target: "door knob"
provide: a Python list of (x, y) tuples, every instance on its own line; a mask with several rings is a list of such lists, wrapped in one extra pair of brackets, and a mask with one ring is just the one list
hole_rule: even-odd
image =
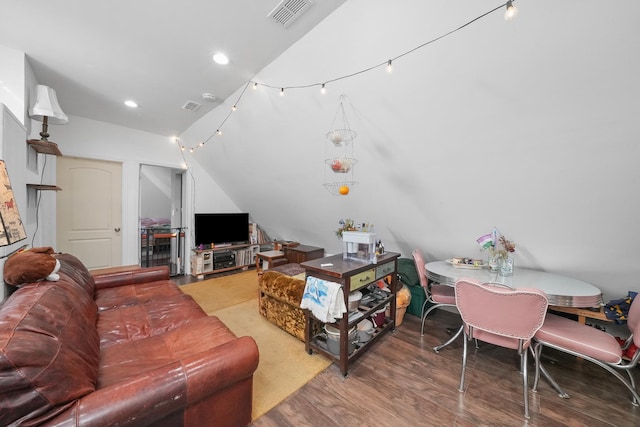
[(120, 228), (118, 227), (117, 227), (113, 230), (116, 232), (120, 232)]

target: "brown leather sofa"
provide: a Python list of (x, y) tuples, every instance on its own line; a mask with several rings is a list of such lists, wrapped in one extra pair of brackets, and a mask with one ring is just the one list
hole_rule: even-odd
[(93, 426), (129, 425), (142, 426), (245, 426), (251, 422), (253, 374), (258, 364), (258, 347), (251, 337), (237, 337), (217, 318), (206, 314), (190, 296), (184, 294), (170, 279), (167, 266), (92, 276), (78, 259), (68, 254), (58, 254), (61, 265), (60, 280), (56, 282), (41, 281), (21, 286), (0, 306), (0, 425)]

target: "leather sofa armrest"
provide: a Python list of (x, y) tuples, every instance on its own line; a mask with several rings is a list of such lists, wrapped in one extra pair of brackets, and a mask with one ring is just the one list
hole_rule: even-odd
[(190, 406), (202, 401), (231, 385), (235, 384), (251, 377), (258, 366), (259, 357), (258, 348), (253, 338), (245, 336), (141, 375), (126, 382), (112, 385), (89, 394), (78, 400), (73, 406), (46, 423), (47, 426), (108, 425), (146, 425), (160, 421), (177, 412), (183, 412)]
[(96, 289), (100, 289), (112, 287), (123, 286), (145, 283), (170, 279), (170, 273), (168, 265), (155, 267), (141, 268), (125, 271), (111, 273), (99, 274), (95, 275), (94, 278)]

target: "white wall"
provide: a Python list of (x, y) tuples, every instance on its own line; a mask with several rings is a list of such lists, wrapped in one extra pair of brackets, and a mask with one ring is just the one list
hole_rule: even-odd
[[(177, 169), (184, 168), (184, 160), (175, 142), (169, 138), (79, 117), (71, 116), (69, 125), (50, 127), (51, 138), (55, 139), (64, 155), (85, 158), (121, 162), (123, 166), (123, 224), (122, 228), (123, 248), (123, 265), (138, 263), (139, 236), (138, 232), (139, 168), (141, 164), (161, 166)], [(198, 186), (202, 186), (204, 206), (209, 209), (227, 209), (233, 204), (217, 185), (205, 174), (200, 171), (196, 163), (193, 168), (193, 175), (198, 176)], [(192, 218), (192, 212), (201, 205), (193, 203), (193, 180), (187, 178), (186, 204), (184, 214), (186, 218)], [(187, 235), (187, 247), (190, 247), (191, 231)], [(188, 220), (187, 227), (191, 230), (192, 226)]]
[(170, 219), (171, 215), (171, 195), (172, 197), (171, 187), (173, 171), (167, 168), (155, 166), (142, 165), (140, 169), (140, 216), (143, 218), (163, 218)]
[(25, 82), (25, 56), (23, 52), (8, 48), (0, 45), (0, 103), (5, 105), (24, 126), (25, 108), (25, 98), (24, 94)]
[[(340, 243), (334, 235), (340, 217), (374, 223), (387, 249), (409, 257), (412, 249), (419, 246), (430, 260), (461, 256), (482, 256), (474, 239), (496, 227), (517, 244), (516, 263), (587, 280), (603, 289), (606, 301), (638, 288), (640, 229), (635, 183), (640, 182), (637, 161), (640, 156), (639, 131), (640, 58), (632, 53), (638, 50), (640, 3), (629, 1), (612, 5), (594, 0), (561, 3), (544, 0), (517, 4), (521, 12), (514, 22), (505, 22), (500, 10), (458, 32), (395, 61), (392, 75), (384, 67), (327, 85), (328, 94), (321, 96), (316, 88), (289, 91), (281, 98), (277, 89), (248, 90), (219, 136), (189, 156), (206, 168), (224, 191), (273, 236), (325, 247), (330, 252), (340, 252)], [(256, 81), (278, 87), (322, 82), (376, 65), (446, 33), (496, 6), (492, 1), (429, 2), (405, 0), (400, 8), (383, 0), (350, 0), (256, 77)], [(347, 198), (332, 196), (322, 187), (326, 139), (342, 93), (347, 95), (346, 110), (352, 128), (357, 131), (355, 179), (360, 182)], [(239, 91), (180, 137), (188, 147), (213, 134), (239, 95)]]
[[(184, 157), (194, 168), (187, 178), (187, 218), (195, 211), (246, 211), (272, 236), (325, 247), (328, 252), (340, 252), (340, 243), (333, 233), (341, 217), (374, 223), (387, 249), (408, 257), (412, 248), (420, 246), (429, 260), (461, 256), (481, 256), (474, 239), (496, 227), (517, 244), (515, 263), (584, 279), (602, 288), (608, 301), (638, 287), (640, 240), (637, 161), (639, 157), (640, 59), (636, 54), (640, 31), (634, 19), (640, 15), (640, 3), (628, 0), (611, 4), (594, 0), (562, 2), (517, 2), (521, 12), (515, 22), (505, 23), (500, 10), (454, 34), (395, 61), (392, 75), (381, 68), (327, 85), (328, 93), (322, 97), (316, 88), (287, 91), (284, 98), (268, 87), (247, 91), (223, 129), (224, 134)], [(383, 0), (351, 0), (255, 77), (256, 81), (280, 87), (322, 82), (376, 65), (446, 33), (496, 6), (491, 0), (431, 2), (405, 0), (400, 7)], [(72, 116), (68, 126), (50, 126), (52, 138), (66, 155), (124, 162), (126, 198), (123, 205), (124, 263), (137, 262), (138, 168), (141, 163), (180, 168), (184, 160), (174, 144), (163, 137)], [(345, 106), (352, 129), (357, 130), (355, 179), (360, 182), (347, 197), (331, 196), (324, 188), (325, 137), (338, 108), (340, 94), (346, 94)], [(179, 137), (190, 148), (213, 134), (237, 99), (241, 89), (226, 102)]]

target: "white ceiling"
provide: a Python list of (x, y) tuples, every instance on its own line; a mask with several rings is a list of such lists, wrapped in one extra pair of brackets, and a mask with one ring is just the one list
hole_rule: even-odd
[[(61, 106), (66, 113), (169, 136), (178, 135), (240, 87), (347, 0), (317, 0), (287, 27), (268, 17), (281, 0), (134, 0), (115, 0), (100, 2), (81, 0), (67, 0), (56, 2), (48, 0), (0, 0), (0, 44), (26, 53), (38, 81), (55, 89)], [(211, 54), (222, 51), (230, 57), (230, 63), (225, 66), (214, 64)], [(203, 104), (196, 112), (181, 109), (188, 100)], [(133, 110), (123, 105), (124, 99), (134, 99), (141, 107)], [(220, 101), (207, 103), (202, 96), (205, 92), (213, 94)], [(301, 0), (287, 0), (295, 4)]]

